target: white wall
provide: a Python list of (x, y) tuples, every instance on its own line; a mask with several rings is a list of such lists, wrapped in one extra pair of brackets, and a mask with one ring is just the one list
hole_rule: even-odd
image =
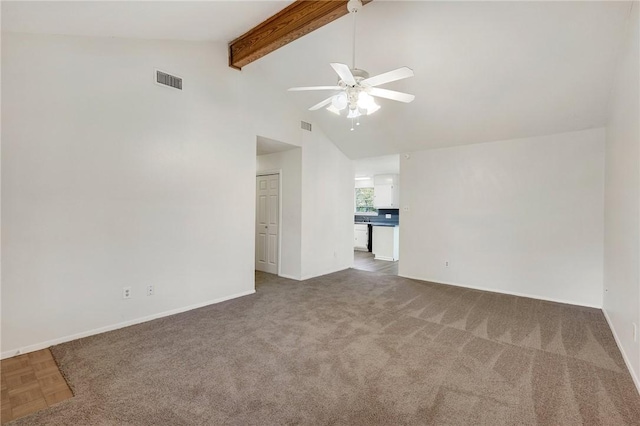
[(283, 169), (282, 188), (282, 220), (281, 267), (279, 275), (289, 278), (302, 280), (349, 268), (353, 263), (353, 204), (354, 200), (353, 173), (353, 162), (349, 159), (331, 142), (317, 125), (313, 125), (313, 132), (300, 130), (300, 141), (303, 147), (279, 153), (257, 156), (257, 171)]
[(495, 142), (411, 153), (409, 160), (401, 154), (401, 206), (410, 208), (409, 212), (401, 211), (399, 275), (420, 279), (590, 306), (602, 306), (604, 129), (596, 129), (547, 136)]
[(314, 125), (312, 132), (302, 131), (302, 278), (304, 279), (348, 268), (353, 265), (353, 240), (354, 236), (353, 217), (354, 179), (353, 162), (342, 153), (326, 136), (318, 126)]
[(280, 226), (281, 237), (280, 244), (280, 270), (278, 275), (285, 277), (299, 280), (301, 276), (301, 214), (302, 178), (301, 148), (265, 155), (257, 156), (257, 172), (281, 170), (281, 214), (282, 220)]
[(357, 188), (373, 188), (374, 186), (374, 182), (373, 178), (366, 178), (368, 179), (355, 180), (354, 183), (355, 181), (354, 189)]
[(634, 342), (632, 323), (640, 325), (640, 128), (639, 87), (640, 65), (639, 44), (640, 34), (639, 27), (640, 5), (635, 2), (625, 43), (622, 49), (618, 70), (615, 80), (606, 135), (606, 144), (604, 282), (605, 289), (603, 306), (627, 363), (640, 390), (640, 343)]
[[(50, 343), (136, 321), (167, 312), (253, 292), (256, 134), (284, 141), (299, 139), (299, 117), (256, 76), (228, 68), (226, 44), (7, 34), (2, 35), (2, 356), (13, 355), (17, 349), (37, 349)], [(153, 83), (155, 67), (184, 77), (184, 91), (161, 87)], [(133, 298), (122, 301), (123, 286), (132, 286)], [(145, 285), (156, 285), (156, 296), (145, 297)]]
[(264, 77), (259, 67), (253, 67), (257, 63), (253, 63), (239, 71), (233, 70), (240, 75), (241, 83), (239, 87), (241, 96), (235, 124), (239, 124), (244, 132), (248, 132), (254, 136), (254, 157), (256, 147), (255, 135), (259, 135), (268, 139), (291, 145), (301, 146), (300, 123), (307, 111), (299, 109), (292, 104), (291, 93), (284, 90), (275, 89), (273, 85)]

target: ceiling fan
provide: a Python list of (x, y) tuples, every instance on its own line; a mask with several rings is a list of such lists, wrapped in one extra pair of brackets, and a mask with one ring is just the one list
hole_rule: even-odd
[(354, 24), (353, 39), (353, 68), (341, 63), (333, 63), (329, 64), (340, 77), (336, 86), (323, 86), (295, 87), (287, 90), (292, 91), (315, 91), (330, 90), (338, 92), (308, 109), (312, 111), (328, 106), (327, 110), (338, 115), (345, 115), (353, 120), (351, 130), (355, 130), (353, 126), (354, 119), (359, 126), (359, 116), (372, 114), (381, 108), (375, 101), (375, 97), (408, 103), (414, 101), (415, 95), (379, 88), (377, 86), (414, 76), (413, 71), (407, 67), (403, 67), (371, 77), (366, 71), (355, 67), (355, 33), (356, 14), (362, 7), (362, 0), (350, 0), (346, 6), (352, 15)]

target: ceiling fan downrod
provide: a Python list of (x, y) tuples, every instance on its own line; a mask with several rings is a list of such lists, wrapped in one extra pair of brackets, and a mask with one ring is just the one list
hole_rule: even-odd
[(293, 87), (287, 90), (292, 91), (306, 91), (329, 90), (338, 92), (309, 108), (311, 112), (325, 107), (331, 113), (351, 119), (351, 130), (360, 125), (360, 117), (371, 115), (380, 109), (374, 98), (383, 98), (406, 103), (412, 102), (416, 96), (410, 94), (379, 88), (382, 85), (414, 76), (413, 71), (406, 66), (371, 77), (366, 71), (356, 68), (356, 15), (362, 7), (362, 0), (350, 0), (347, 4), (348, 13), (353, 14), (352, 67), (342, 63), (332, 62), (331, 66), (339, 77), (337, 84), (332, 86), (317, 86)]
[(356, 45), (356, 24), (357, 14), (362, 7), (363, 6), (361, 0), (350, 0), (347, 4), (347, 8), (349, 12), (353, 17), (353, 28), (352, 51), (352, 69), (356, 69), (355, 59)]

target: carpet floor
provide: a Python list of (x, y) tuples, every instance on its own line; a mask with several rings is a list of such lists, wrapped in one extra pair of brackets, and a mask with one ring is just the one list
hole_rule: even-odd
[(423, 282), (361, 271), (349, 270), (301, 282), (292, 281), (265, 274), (256, 274), (257, 294), (52, 347), (53, 353), (75, 394), (74, 398), (12, 423), (16, 425), (161, 425), (259, 425), (282, 424), (371, 425), (379, 424), (500, 425), (640, 424), (640, 399), (601, 310), (593, 309)]

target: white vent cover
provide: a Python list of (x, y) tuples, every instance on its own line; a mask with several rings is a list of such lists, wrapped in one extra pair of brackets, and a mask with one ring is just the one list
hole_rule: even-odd
[(305, 122), (306, 121), (301, 121), (301, 128), (303, 129), (311, 132), (312, 131), (312, 127), (311, 123)]
[(167, 86), (182, 90), (182, 78), (175, 76), (169, 74), (159, 70), (156, 70), (156, 83)]

